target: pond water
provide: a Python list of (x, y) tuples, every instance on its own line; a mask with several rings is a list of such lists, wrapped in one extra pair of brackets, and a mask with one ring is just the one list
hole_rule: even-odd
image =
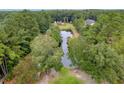
[(67, 31), (61, 31), (60, 33), (62, 38), (62, 42), (61, 46), (64, 53), (65, 54), (61, 57), (61, 61), (64, 67), (69, 68), (73, 67), (72, 66), (72, 62), (70, 58), (68, 56), (68, 41), (69, 37), (72, 37), (72, 33)]

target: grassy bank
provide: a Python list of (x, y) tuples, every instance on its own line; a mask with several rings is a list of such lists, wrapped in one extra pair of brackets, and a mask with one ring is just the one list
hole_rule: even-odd
[(76, 76), (70, 75), (72, 74), (68, 71), (70, 70), (66, 68), (62, 68), (59, 74), (61, 74), (52, 81), (48, 83), (55, 84), (82, 84), (84, 82), (80, 80), (75, 77)]
[(79, 35), (79, 34), (73, 25), (74, 24), (68, 23), (65, 23), (61, 24), (53, 24), (59, 27), (60, 31), (64, 30), (69, 31), (71, 31), (72, 32), (74, 37), (78, 37)]

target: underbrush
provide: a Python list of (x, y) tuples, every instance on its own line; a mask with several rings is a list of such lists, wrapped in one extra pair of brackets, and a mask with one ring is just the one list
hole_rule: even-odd
[(37, 73), (38, 71), (35, 63), (32, 62), (32, 60), (31, 55), (26, 56), (23, 60), (21, 60), (17, 66), (16, 65), (14, 69), (13, 69), (12, 73), (9, 74), (6, 79), (6, 83), (16, 83), (21, 84), (26, 83), (24, 84), (28, 83), (29, 84), (34, 83), (38, 80)]

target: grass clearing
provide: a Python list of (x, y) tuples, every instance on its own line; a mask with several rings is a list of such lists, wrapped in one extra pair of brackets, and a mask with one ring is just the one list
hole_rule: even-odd
[(78, 31), (76, 29), (73, 25), (74, 24), (68, 23), (65, 23), (61, 24), (53, 24), (57, 26), (58, 26), (61, 31), (63, 30), (70, 31), (72, 32), (74, 37), (78, 37), (79, 35)]
[(69, 69), (65, 68), (62, 68), (60, 72), (60, 75), (52, 81), (48, 83), (55, 84), (82, 84), (84, 82), (78, 79), (74, 76), (69, 73)]

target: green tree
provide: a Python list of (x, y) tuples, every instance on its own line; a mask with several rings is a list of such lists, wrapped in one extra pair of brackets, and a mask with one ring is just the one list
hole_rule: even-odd
[(47, 72), (52, 68), (58, 69), (62, 66), (61, 65), (60, 61), (62, 53), (60, 48), (58, 47), (58, 43), (51, 37), (47, 35), (41, 35), (37, 37), (32, 41), (31, 45), (32, 53), (31, 51), (32, 56), (32, 60), (33, 62), (38, 64), (40, 68), (41, 72)]
[(104, 80), (109, 82), (112, 83), (122, 83), (124, 80), (124, 72), (123, 74), (124, 66), (124, 61), (123, 56), (118, 54), (115, 50), (108, 45), (104, 43), (93, 45), (94, 44), (90, 45), (85, 42), (87, 41), (81, 40), (77, 40), (79, 39), (71, 41), (70, 40), (69, 47), (69, 51), (70, 57), (71, 57), (74, 64), (79, 66), (82, 69), (86, 71), (91, 74), (93, 78), (94, 78), (99, 82), (104, 81)]
[(50, 26), (52, 27), (47, 31), (47, 35), (48, 34), (56, 40), (58, 44), (59, 43), (60, 44), (61, 43), (61, 39), (60, 32), (58, 27), (53, 25), (54, 26)]
[[(18, 55), (8, 47), (1, 43), (0, 44), (0, 62), (1, 68), (5, 67), (4, 68), (4, 70), (2, 69), (3, 70), (4, 74), (7, 74), (8, 72), (12, 72), (11, 71), (14, 65), (15, 66), (18, 62), (19, 55)], [(1, 65), (2, 63), (3, 65), (3, 66)]]

